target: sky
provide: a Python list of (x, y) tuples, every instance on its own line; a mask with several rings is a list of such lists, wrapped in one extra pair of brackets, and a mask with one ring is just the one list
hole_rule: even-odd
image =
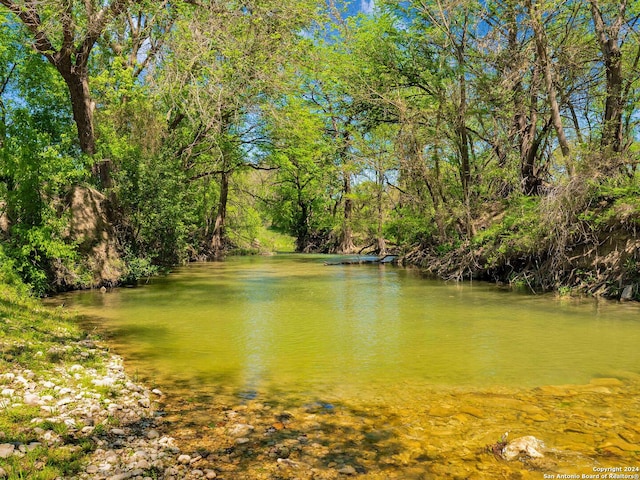
[(350, 0), (349, 2), (345, 1), (344, 3), (348, 3), (348, 15), (355, 15), (359, 13), (372, 14), (375, 4), (375, 0)]
[(366, 14), (372, 14), (375, 6), (375, 0), (359, 0), (359, 4), (360, 11)]

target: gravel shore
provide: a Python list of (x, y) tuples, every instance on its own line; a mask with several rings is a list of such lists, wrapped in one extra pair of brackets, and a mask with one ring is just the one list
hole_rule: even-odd
[[(38, 451), (44, 459), (55, 450), (57, 455), (85, 450), (83, 461), (69, 479), (118, 480), (184, 479), (217, 478), (215, 470), (198, 468), (199, 458), (182, 453), (174, 438), (165, 435), (163, 431), (163, 412), (158, 407), (163, 395), (158, 389), (151, 390), (133, 381), (125, 373), (121, 358), (108, 352), (89, 339), (59, 348), (73, 351), (78, 363), (52, 364), (50, 369), (39, 373), (19, 367), (0, 374), (0, 414), (32, 417), (20, 436), (24, 441), (9, 440), (8, 432), (0, 431), (0, 478), (9, 477), (10, 469), (11, 457), (33, 456), (38, 470)], [(52, 352), (35, 352), (40, 356), (52, 356)]]

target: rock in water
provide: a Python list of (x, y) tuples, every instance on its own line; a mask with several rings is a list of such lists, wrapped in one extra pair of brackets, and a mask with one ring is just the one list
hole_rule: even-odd
[(508, 443), (502, 450), (502, 456), (505, 460), (510, 461), (514, 460), (522, 456), (527, 456), (531, 458), (542, 458), (545, 447), (544, 443), (540, 440), (533, 436), (523, 436), (525, 437), (520, 437)]

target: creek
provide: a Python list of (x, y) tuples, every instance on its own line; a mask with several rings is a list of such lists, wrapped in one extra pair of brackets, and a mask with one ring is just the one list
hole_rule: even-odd
[[(166, 392), (166, 420), (186, 447), (203, 458), (199, 461), (218, 469), (220, 478), (339, 478), (361, 474), (366, 478), (541, 478), (545, 475), (593, 474), (599, 468), (640, 467), (640, 307), (636, 304), (518, 293), (484, 283), (448, 283), (424, 278), (417, 270), (385, 265), (324, 265), (335, 257), (300, 255), (279, 255), (268, 257), (233, 257), (223, 262), (191, 264), (137, 288), (68, 293), (55, 299), (82, 313), (86, 329), (99, 331), (125, 360), (130, 374)], [(530, 434), (546, 442), (545, 458), (503, 462), (486, 450), (507, 432), (510, 439)]]

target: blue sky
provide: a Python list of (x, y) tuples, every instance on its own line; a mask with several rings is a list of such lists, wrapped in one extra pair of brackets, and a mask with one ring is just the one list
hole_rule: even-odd
[[(372, 13), (375, 5), (375, 0), (350, 0), (348, 6), (348, 15), (354, 15), (362, 12), (368, 14)], [(347, 4), (347, 1), (343, 2)]]

